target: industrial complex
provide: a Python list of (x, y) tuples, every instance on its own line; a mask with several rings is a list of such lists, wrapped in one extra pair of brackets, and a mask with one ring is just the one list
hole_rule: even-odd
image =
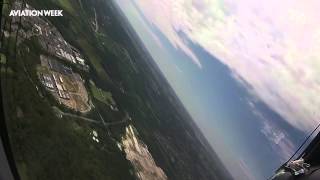
[[(39, 58), (41, 63), (37, 69), (38, 76), (45, 89), (53, 95), (59, 104), (60, 104), (75, 111), (84, 113), (90, 111), (91, 107), (88, 93), (84, 84), (84, 81), (79, 74), (74, 72), (72, 68), (77, 68), (81, 70), (89, 71), (89, 68), (84, 57), (79, 50), (68, 43), (54, 25), (46, 19), (42, 17), (28, 16), (12, 16), (12, 22), (11, 31), (17, 32), (17, 44), (23, 43), (26, 40), (30, 40), (35, 36), (43, 52)], [(16, 1), (13, 6), (14, 9), (30, 10), (34, 10), (34, 8), (27, 4), (23, 8), (21, 2)]]

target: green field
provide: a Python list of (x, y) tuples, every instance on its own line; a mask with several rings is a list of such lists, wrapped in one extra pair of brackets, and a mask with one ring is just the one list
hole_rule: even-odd
[(103, 46), (107, 50), (114, 54), (117, 58), (121, 60), (128, 61), (130, 58), (130, 56), (127, 50), (120, 44), (119, 44), (113, 40), (108, 36), (105, 34), (101, 33), (97, 33), (96, 35), (99, 41)]
[(102, 61), (101, 57), (97, 56), (97, 52), (93, 46), (88, 43), (85, 39), (78, 39), (77, 41), (81, 48), (85, 50), (86, 57), (87, 56), (88, 56), (89, 60), (92, 65), (94, 69), (97, 73), (100, 79), (104, 80), (107, 82), (111, 81), (110, 80), (110, 78), (106, 71), (103, 69), (102, 64), (101, 66)]
[(110, 92), (105, 91), (97, 87), (94, 83), (95, 82), (90, 81), (90, 89), (94, 97), (95, 98), (100, 101), (108, 105), (115, 105), (115, 102), (112, 96), (112, 93)]
[(3, 64), (1, 65), (6, 64), (7, 60), (6, 61), (6, 56), (4, 54), (0, 53), (0, 64)]
[(68, 0), (58, 0), (58, 1), (61, 6), (62, 7), (71, 14), (75, 14), (76, 11), (73, 7), (73, 5), (77, 2), (73, 2), (74, 0), (71, 2)]

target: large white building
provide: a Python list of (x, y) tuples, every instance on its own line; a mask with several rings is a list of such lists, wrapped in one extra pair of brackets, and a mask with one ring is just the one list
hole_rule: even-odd
[(85, 65), (85, 60), (79, 57), (76, 57), (77, 60), (79, 64), (84, 65)]

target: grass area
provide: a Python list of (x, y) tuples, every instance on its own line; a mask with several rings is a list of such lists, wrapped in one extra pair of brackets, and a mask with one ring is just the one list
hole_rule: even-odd
[(6, 56), (4, 54), (0, 53), (0, 64), (6, 64), (7, 60), (6, 61)]
[(37, 71), (38, 72), (42, 74), (49, 74), (52, 72), (47, 68), (49, 67), (45, 67), (43, 66), (39, 65), (36, 67)]
[(16, 38), (16, 34), (15, 32), (11, 32), (11, 33), (8, 39), (7, 40), (8, 44), (7, 49), (8, 47), (9, 54), (13, 54), (11, 55), (15, 54), (15, 48)]
[(3, 75), (4, 76), (6, 72), (6, 70), (4, 66), (1, 66), (1, 71), (0, 69), (1, 77)]
[(8, 4), (10, 3), (10, 0), (3, 0), (2, 4), (3, 2), (3, 6), (2, 13), (4, 14), (8, 14), (10, 12), (10, 8)]
[(107, 35), (102, 33), (96, 33), (97, 38), (102, 44), (105, 49), (110, 52), (114, 54), (119, 60), (123, 61), (128, 62), (132, 61), (128, 51), (127, 51), (123, 46), (112, 39)]
[(90, 81), (90, 88), (92, 93), (94, 97), (95, 98), (100, 101), (108, 105), (115, 105), (115, 102), (112, 96), (111, 92), (108, 92), (101, 89), (97, 87), (94, 83), (95, 82)]
[(100, 78), (108, 82), (110, 81), (110, 77), (109, 76), (102, 66), (101, 61), (102, 63), (102, 59), (96, 54), (98, 54), (93, 46), (90, 45), (87, 41), (83, 39), (79, 39), (78, 42), (78, 43), (85, 52), (85, 53), (88, 57), (93, 67), (96, 71), (99, 77)]
[(6, 71), (5, 65), (7, 61), (6, 59), (6, 56), (4, 54), (0, 53), (0, 67), (1, 67), (0, 71), (1, 75), (3, 75), (7, 72)]
[(11, 67), (8, 67), (7, 70), (7, 75), (13, 75), (14, 72), (13, 71)]
[[(73, 5), (76, 3), (70, 1), (70, 0), (58, 0), (58, 1), (62, 8), (66, 10), (67, 12), (68, 10), (68, 13), (72, 14), (76, 14), (76, 10), (75, 10)], [(73, 1), (75, 0), (72, 0)]]

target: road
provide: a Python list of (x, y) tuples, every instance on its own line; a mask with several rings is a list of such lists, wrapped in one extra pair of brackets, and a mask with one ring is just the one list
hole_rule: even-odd
[(105, 126), (106, 127), (107, 127), (115, 125), (123, 124), (130, 121), (128, 114), (120, 121), (114, 122), (105, 122), (99, 112), (99, 114), (101, 121), (89, 118), (88, 118), (81, 116), (69, 113), (63, 112), (59, 109), (57, 107), (53, 107), (53, 110), (57, 113), (58, 117), (62, 117), (64, 116), (73, 118), (77, 118), (91, 123), (100, 124)]

